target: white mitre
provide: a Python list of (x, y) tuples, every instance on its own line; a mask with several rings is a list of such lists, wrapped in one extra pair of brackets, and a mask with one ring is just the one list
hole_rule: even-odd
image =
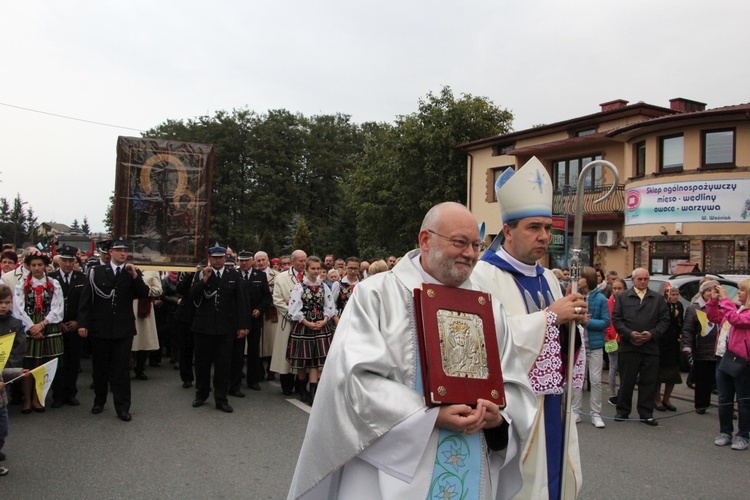
[(495, 190), (503, 224), (513, 220), (537, 216), (552, 217), (553, 188), (551, 179), (545, 167), (536, 157), (532, 157), (523, 167), (516, 171), (509, 168), (502, 173), (495, 184)]

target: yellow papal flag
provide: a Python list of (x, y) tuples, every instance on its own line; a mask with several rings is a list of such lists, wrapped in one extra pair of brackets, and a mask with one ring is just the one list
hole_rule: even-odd
[(40, 403), (44, 406), (45, 399), (54, 379), (57, 368), (58, 358), (55, 358), (50, 361), (29, 371), (34, 376), (36, 392)]
[(701, 330), (700, 334), (702, 337), (706, 336), (709, 332), (707, 315), (704, 311), (696, 310), (696, 316), (701, 326)]
[(0, 336), (0, 372), (3, 370), (10, 356), (15, 336), (15, 331), (10, 333), (2, 336)]

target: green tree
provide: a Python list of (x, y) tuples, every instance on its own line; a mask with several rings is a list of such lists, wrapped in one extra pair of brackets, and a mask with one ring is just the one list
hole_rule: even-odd
[(4, 196), (0, 200), (0, 237), (4, 243), (13, 243), (13, 227), (11, 223), (11, 209), (8, 200)]
[(81, 230), (81, 228), (77, 218), (75, 219), (74, 219), (70, 227), (72, 232), (80, 232)]
[(12, 241), (17, 248), (27, 241), (27, 215), (25, 207), (27, 202), (23, 201), (19, 193), (14, 200), (10, 215)]
[(271, 258), (277, 255), (276, 250), (276, 243), (274, 238), (271, 232), (267, 229), (264, 231), (258, 247), (256, 251), (265, 251), (269, 256)]
[(424, 99), (420, 99), (417, 112), (399, 117), (393, 126), (374, 126), (352, 178), (351, 205), (357, 207), (358, 242), (361, 253), (381, 255), (403, 252), (416, 246), (416, 236), (424, 214), (434, 204), (445, 201), (466, 202), (466, 155), (455, 147), (461, 143), (511, 131), (512, 113), (498, 107), (486, 98), (463, 94), (457, 99), (449, 87), (444, 87), (438, 95), (428, 93)]
[(4, 196), (0, 200), (0, 222), (5, 223), (9, 223), (11, 220), (11, 210), (10, 205), (8, 201)]
[(38, 223), (38, 219), (33, 210), (32, 207), (29, 206), (26, 211), (26, 216), (27, 238), (32, 244), (36, 243), (38, 241), (37, 234)]
[(84, 216), (83, 221), (80, 228), (82, 233), (87, 236), (90, 232), (90, 227), (86, 216)]
[(304, 251), (309, 255), (313, 254), (314, 248), (307, 224), (305, 220), (304, 216), (300, 216), (296, 230), (294, 234), (294, 238), (292, 247), (295, 249), (300, 249)]

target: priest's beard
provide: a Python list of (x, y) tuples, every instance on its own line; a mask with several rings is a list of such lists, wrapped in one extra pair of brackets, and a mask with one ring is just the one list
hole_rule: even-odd
[(436, 279), (446, 286), (459, 286), (469, 278), (477, 260), (468, 259), (461, 257), (452, 257), (438, 247), (432, 249), (427, 253), (426, 262), (428, 268)]

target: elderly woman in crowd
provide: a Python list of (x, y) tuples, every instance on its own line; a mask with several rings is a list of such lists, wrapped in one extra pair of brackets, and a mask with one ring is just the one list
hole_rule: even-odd
[(714, 280), (709, 280), (702, 283), (698, 294), (693, 300), (686, 313), (683, 324), (681, 345), (683, 354), (689, 359), (692, 366), (695, 389), (694, 406), (697, 413), (704, 414), (710, 405), (711, 392), (715, 379), (715, 347), (719, 325), (708, 320), (706, 313), (706, 304), (711, 299), (712, 291), (719, 283)]
[[(684, 308), (679, 301), (680, 294), (678, 287), (672, 286), (665, 289), (669, 310), (670, 324), (666, 332), (658, 338), (659, 346), (659, 362), (658, 383), (654, 398), (655, 402), (655, 409), (659, 411), (676, 411), (676, 407), (671, 404), (671, 395), (675, 385), (682, 383), (679, 367), (680, 351), (680, 338), (683, 326)], [(660, 392), (661, 384), (664, 384), (664, 392), (662, 397)]]

